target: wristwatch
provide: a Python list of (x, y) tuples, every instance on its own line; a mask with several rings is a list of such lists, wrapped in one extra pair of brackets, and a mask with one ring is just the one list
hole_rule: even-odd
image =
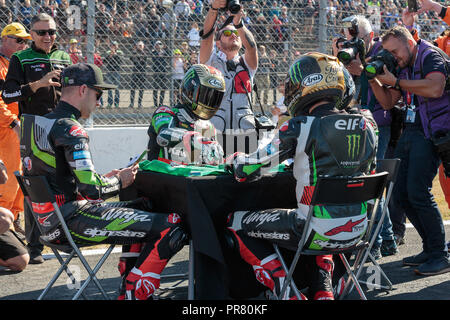
[(14, 119), (9, 126), (11, 129), (12, 129), (18, 125), (19, 123), (20, 122), (16, 120), (16, 119)]
[(236, 29), (242, 28), (243, 27), (243, 23), (241, 20), (240, 23), (237, 25), (235, 25), (233, 24)]
[(396, 82), (395, 83), (394, 88), (397, 90), (401, 90), (400, 83), (399, 85), (400, 79), (401, 78), (397, 78)]

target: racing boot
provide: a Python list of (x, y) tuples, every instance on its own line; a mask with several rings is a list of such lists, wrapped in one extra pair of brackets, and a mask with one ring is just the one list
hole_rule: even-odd
[(334, 267), (333, 256), (331, 255), (324, 255), (320, 256), (316, 256), (316, 267), (314, 272), (310, 289), (311, 291), (310, 293), (314, 300), (334, 300), (334, 297), (332, 285), (332, 275)]
[[(256, 278), (259, 282), (269, 288), (273, 296), (272, 298), (269, 294), (268, 298), (296, 300), (298, 300), (296, 296), (290, 296), (290, 287), (289, 285), (286, 291), (284, 297), (279, 297), (286, 277), (286, 273), (282, 267), (281, 263), (275, 254), (269, 256), (262, 260), (260, 265), (253, 265), (254, 273), (255, 271)], [(301, 292), (300, 295), (301, 300), (307, 300), (305, 296)]]
[(121, 282), (119, 286), (119, 290), (118, 300), (124, 300), (126, 291), (126, 279), (129, 273), (135, 265), (142, 248), (143, 243), (138, 243), (130, 245), (124, 245), (122, 248), (122, 254), (119, 260), (118, 268), (121, 278)]
[(126, 279), (126, 291), (125, 300), (148, 300), (153, 299), (153, 295), (155, 291), (159, 288), (160, 284), (160, 274), (150, 272), (143, 274), (138, 268), (133, 268), (129, 274)]

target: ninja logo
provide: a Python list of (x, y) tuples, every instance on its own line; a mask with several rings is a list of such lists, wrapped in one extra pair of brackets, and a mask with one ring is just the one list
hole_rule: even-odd
[(357, 134), (353, 134), (351, 135), (347, 135), (347, 145), (348, 155), (349, 159), (355, 159), (358, 155), (359, 153), (361, 136)]

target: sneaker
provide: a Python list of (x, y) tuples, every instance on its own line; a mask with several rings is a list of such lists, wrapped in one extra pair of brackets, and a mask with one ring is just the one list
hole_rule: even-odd
[(379, 247), (372, 247), (372, 250), (371, 248), (370, 253), (375, 260), (377, 260), (381, 259), (382, 255)]
[(418, 254), (413, 256), (407, 257), (402, 260), (404, 266), (418, 266), (428, 261), (428, 254), (424, 252), (422, 252)]
[(441, 258), (431, 259), (422, 264), (418, 266), (418, 268), (414, 270), (416, 274), (425, 276), (429, 276), (442, 274), (448, 272), (450, 272), (450, 262), (448, 257), (443, 257)]
[(397, 247), (398, 246), (405, 244), (404, 236), (398, 235), (399, 234), (394, 234), (394, 239), (396, 243)]
[(44, 263), (44, 259), (42, 255), (41, 251), (35, 250), (33, 250), (29, 252), (30, 257), (29, 264), (40, 264)]
[(380, 248), (381, 255), (384, 257), (387, 256), (389, 256), (397, 254), (399, 251), (396, 243), (395, 240), (383, 240), (382, 244)]

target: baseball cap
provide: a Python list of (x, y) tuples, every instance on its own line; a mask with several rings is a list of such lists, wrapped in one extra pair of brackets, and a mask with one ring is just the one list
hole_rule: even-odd
[(77, 39), (73, 38), (72, 39), (71, 38), (69, 42), (70, 44), (77, 43), (78, 43)]
[(16, 23), (12, 23), (5, 26), (1, 33), (1, 37), (10, 35), (12, 36), (16, 36), (22, 38), (31, 40), (32, 39), (30, 35), (22, 24), (18, 23), (14, 22)]
[(75, 86), (80, 86), (84, 84), (90, 86), (103, 90), (114, 89), (118, 86), (111, 84), (105, 83), (103, 79), (103, 74), (99, 67), (93, 64), (83, 63), (76, 63), (78, 64), (71, 65), (63, 69), (61, 76), (62, 87)]

